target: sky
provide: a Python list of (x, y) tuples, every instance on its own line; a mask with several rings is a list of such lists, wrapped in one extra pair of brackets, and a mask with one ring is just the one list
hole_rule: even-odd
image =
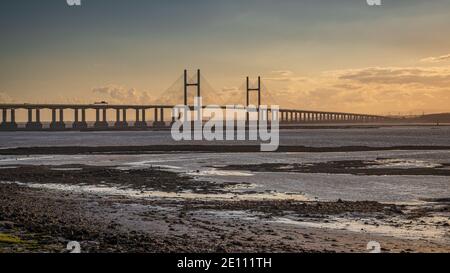
[(102, 100), (112, 103), (152, 103), (162, 101), (176, 104), (183, 103), (179, 78), (186, 68), (192, 73), (199, 68), (209, 85), (203, 91), (219, 103), (244, 104), (245, 93), (242, 89), (246, 75), (254, 79), (261, 75), (264, 86), (262, 104), (278, 104), (282, 107), (310, 110), (340, 111), (376, 114), (413, 114), (450, 112), (450, 0), (382, 0), (382, 6), (370, 6), (363, 0), (94, 0), (82, 0), (82, 6), (68, 6), (65, 0), (3, 0), (0, 7), (0, 102), (39, 103), (91, 103)]

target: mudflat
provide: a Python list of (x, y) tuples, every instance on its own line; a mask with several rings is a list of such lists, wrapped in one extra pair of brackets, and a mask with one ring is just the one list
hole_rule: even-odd
[[(56, 166), (26, 166), (16, 165), (0, 170), (0, 196), (0, 252), (67, 252), (66, 246), (69, 241), (79, 241), (83, 252), (334, 252), (367, 252), (367, 242), (372, 241), (380, 242), (383, 251), (396, 252), (450, 252), (450, 241), (430, 238), (398, 237), (385, 235), (370, 231), (384, 226), (412, 231), (420, 225), (428, 225), (423, 220), (424, 216), (449, 213), (450, 205), (448, 200), (430, 200), (427, 206), (388, 204), (370, 201), (350, 202), (342, 200), (330, 201), (305, 201), (286, 198), (280, 199), (267, 197), (255, 198), (252, 192), (236, 192), (235, 187), (245, 187), (245, 184), (235, 184), (207, 182), (156, 168), (131, 170), (113, 166), (62, 165)], [(321, 228), (321, 224), (332, 224), (336, 218), (362, 223), (359, 231), (353, 231), (337, 228)], [(448, 229), (448, 219), (432, 223), (434, 229), (444, 232)], [(97, 189), (117, 189), (103, 192)]]

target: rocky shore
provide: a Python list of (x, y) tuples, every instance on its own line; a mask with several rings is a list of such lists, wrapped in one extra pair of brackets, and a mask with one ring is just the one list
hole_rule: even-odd
[[(80, 241), (82, 252), (366, 252), (367, 242), (376, 240), (382, 245), (383, 251), (396, 252), (450, 252), (450, 241), (401, 238), (367, 232), (370, 228), (379, 225), (379, 221), (384, 221), (395, 227), (407, 226), (421, 221), (422, 217), (435, 213), (448, 213), (450, 204), (445, 200), (432, 200), (436, 206), (417, 207), (373, 202), (350, 202), (339, 200), (327, 202), (316, 201), (274, 200), (263, 198), (255, 200), (246, 199), (245, 194), (234, 191), (233, 186), (246, 186), (224, 184), (194, 180), (190, 177), (156, 168), (129, 170), (111, 166), (102, 167), (81, 165), (59, 166), (17, 166), (0, 169), (0, 204), (0, 252), (67, 252), (66, 246), (69, 241)], [(132, 196), (85, 191), (50, 189), (44, 186), (56, 184), (66, 186), (93, 186), (103, 188), (120, 186), (134, 191), (216, 195), (227, 194), (243, 195), (243, 198), (213, 198), (207, 199), (172, 197), (139, 198)], [(331, 223), (335, 217), (353, 219), (367, 219), (361, 232), (337, 229), (330, 229), (284, 223), (281, 219), (294, 221), (298, 223)], [(448, 230), (448, 219), (434, 224), (441, 230)]]

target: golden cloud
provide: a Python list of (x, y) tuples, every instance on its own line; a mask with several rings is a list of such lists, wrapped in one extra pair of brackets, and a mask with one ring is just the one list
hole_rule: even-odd
[(348, 80), (362, 84), (398, 85), (413, 85), (417, 84), (425, 86), (445, 87), (450, 85), (450, 68), (444, 67), (421, 68), (417, 67), (409, 67), (405, 68), (391, 67), (384, 68), (380, 67), (375, 67), (373, 68), (368, 68), (356, 70), (338, 71), (339, 79), (344, 80)]
[(4, 92), (0, 92), (0, 103), (8, 103), (13, 102), (13, 101), (12, 97), (8, 95), (8, 94)]
[(297, 81), (296, 78), (305, 78), (291, 73), (292, 80), (278, 81), (269, 82), (271, 92), (277, 99), (280, 104), (286, 107), (332, 111), (339, 111), (384, 114), (391, 112), (399, 113), (420, 112), (450, 112), (450, 67), (432, 67), (428, 68), (418, 67), (368, 67), (368, 68), (327, 71), (310, 78), (306, 81)]
[(428, 57), (421, 60), (421, 62), (432, 63), (437, 63), (450, 60), (450, 54), (445, 54), (447, 55), (443, 55), (435, 57)]
[(139, 91), (134, 88), (127, 88), (117, 85), (110, 85), (106, 86), (94, 88), (93, 87), (92, 91), (97, 97), (100, 100), (105, 100), (112, 103), (117, 103), (122, 104), (126, 103), (135, 104), (143, 104), (151, 102), (151, 99), (148, 92), (143, 92)]

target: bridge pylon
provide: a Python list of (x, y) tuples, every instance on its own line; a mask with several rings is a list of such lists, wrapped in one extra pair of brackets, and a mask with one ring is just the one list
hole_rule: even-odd
[[(259, 111), (261, 104), (261, 78), (262, 77), (258, 76), (257, 81), (257, 87), (250, 87), (250, 80), (248, 76), (246, 79), (246, 103), (247, 109), (250, 105), (250, 92), (257, 92), (258, 96), (257, 107), (255, 110), (259, 112)], [(250, 119), (249, 113), (247, 111), (246, 116), (246, 120), (249, 121)], [(258, 112), (258, 121), (260, 117)]]
[(188, 88), (191, 87), (197, 87), (197, 97), (200, 97), (201, 95), (201, 79), (200, 75), (201, 75), (200, 69), (198, 69), (197, 72), (197, 82), (195, 83), (189, 82), (188, 77), (188, 71), (186, 70), (184, 70), (184, 105), (188, 106)]
[(257, 85), (257, 87), (250, 87), (250, 81), (248, 76), (246, 79), (246, 106), (248, 107), (250, 104), (250, 92), (254, 91), (258, 92), (258, 105), (257, 103), (258, 109), (259, 109), (261, 105), (261, 78), (262, 77), (258, 76)]

